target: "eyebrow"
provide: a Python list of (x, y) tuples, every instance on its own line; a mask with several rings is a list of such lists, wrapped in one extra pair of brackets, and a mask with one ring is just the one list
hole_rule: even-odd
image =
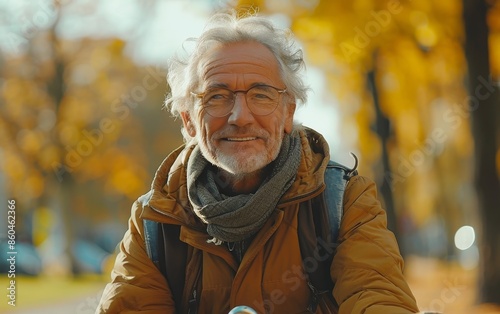
[[(228, 85), (229, 84), (223, 83), (214, 83), (209, 85), (208, 85), (206, 89), (219, 88), (223, 88), (230, 89)], [(257, 86), (263, 85), (267, 86), (271, 86), (269, 84), (262, 82), (255, 82), (251, 84), (249, 88), (251, 88)]]
[(228, 84), (224, 83), (214, 83), (209, 85), (205, 88), (207, 89), (218, 88), (228, 88)]

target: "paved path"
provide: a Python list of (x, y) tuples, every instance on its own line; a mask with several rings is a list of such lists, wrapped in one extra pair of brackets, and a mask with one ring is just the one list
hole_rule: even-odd
[(94, 314), (101, 294), (102, 290), (92, 294), (88, 295), (64, 301), (59, 302), (53, 305), (45, 305), (45, 306), (27, 309), (21, 309), (20, 307), (14, 308), (5, 312), (1, 311), (0, 312), (8, 314)]

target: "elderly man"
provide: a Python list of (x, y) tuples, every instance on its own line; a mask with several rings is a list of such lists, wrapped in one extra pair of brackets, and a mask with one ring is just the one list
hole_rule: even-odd
[[(361, 176), (353, 176), (349, 181), (343, 197), (343, 215), (338, 237), (338, 246), (323, 280), (334, 283), (329, 291), (318, 293), (306, 272), (302, 251), (304, 216), (301, 212), (326, 210), (316, 201), (325, 188), (324, 176), (330, 157), (329, 149), (323, 137), (311, 129), (294, 125), (293, 119), (297, 103), (305, 103), (307, 88), (299, 75), (304, 65), (301, 50), (297, 49), (290, 34), (274, 27), (268, 20), (255, 16), (239, 18), (230, 14), (217, 14), (210, 21), (187, 60), (173, 59), (168, 75), (171, 92), (166, 101), (174, 115), (181, 117), (186, 144), (170, 154), (157, 171), (151, 191), (134, 204), (128, 230), (123, 238), (112, 274), (112, 281), (105, 289), (97, 313), (228, 313), (234, 306), (247, 305), (259, 313), (409, 313), (418, 312), (415, 300), (402, 274), (403, 263), (393, 234), (387, 230), (385, 213), (376, 198), (376, 188), (370, 180)], [(149, 245), (157, 236), (145, 236), (145, 220), (161, 223), (163, 236), (159, 254), (167, 256), (168, 264), (156, 265), (151, 257), (156, 248)], [(174, 276), (180, 277), (179, 283), (174, 283)]]

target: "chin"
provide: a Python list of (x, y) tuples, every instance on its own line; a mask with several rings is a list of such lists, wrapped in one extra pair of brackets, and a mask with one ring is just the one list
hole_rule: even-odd
[(262, 169), (267, 166), (271, 162), (264, 156), (257, 156), (245, 156), (241, 158), (236, 158), (233, 156), (217, 156), (217, 160), (216, 165), (217, 166), (234, 175), (245, 175), (253, 173), (258, 171)]
[(210, 149), (205, 145), (200, 145), (201, 152), (208, 161), (215, 166), (234, 176), (243, 177), (260, 171), (270, 164), (279, 154), (279, 150), (277, 147), (273, 147), (271, 151), (267, 150), (262, 150), (259, 154), (258, 152), (252, 153), (246, 153), (242, 151), (233, 154), (225, 153), (219, 149)]

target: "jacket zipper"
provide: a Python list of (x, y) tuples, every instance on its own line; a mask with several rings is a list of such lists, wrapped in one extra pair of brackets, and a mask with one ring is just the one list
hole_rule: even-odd
[(197, 292), (196, 287), (193, 291), (192, 297), (188, 302), (188, 314), (196, 314), (197, 312)]
[(198, 300), (197, 287), (199, 279), (200, 279), (201, 269), (198, 269), (198, 271), (194, 281), (193, 288), (192, 297), (188, 302), (188, 314), (197, 314), (198, 310)]
[(317, 309), (319, 303), (320, 295), (321, 294), (314, 286), (310, 281), (308, 278), (307, 282), (307, 286), (308, 285), (311, 292), (309, 303), (307, 309), (308, 312), (311, 313), (315, 313)]

